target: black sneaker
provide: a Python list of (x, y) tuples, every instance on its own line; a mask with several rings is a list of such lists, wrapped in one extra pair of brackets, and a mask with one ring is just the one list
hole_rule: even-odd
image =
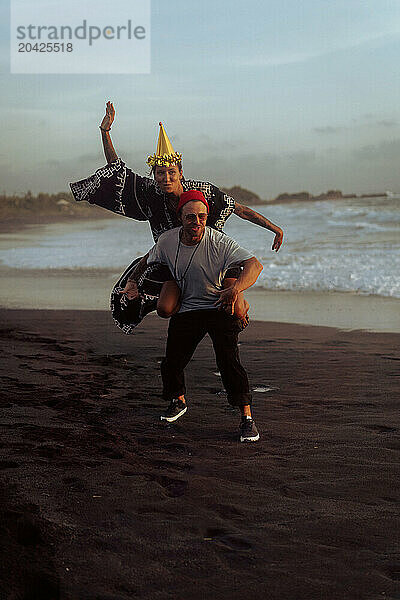
[(186, 403), (178, 399), (173, 399), (167, 409), (165, 413), (160, 418), (161, 420), (165, 420), (169, 422), (173, 422), (183, 415), (187, 410)]
[(243, 416), (240, 425), (240, 442), (255, 442), (259, 440), (259, 434), (255, 424), (252, 418), (248, 418), (245, 416)]

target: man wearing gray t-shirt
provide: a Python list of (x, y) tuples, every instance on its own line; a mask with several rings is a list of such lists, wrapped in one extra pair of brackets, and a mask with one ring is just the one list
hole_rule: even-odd
[[(188, 190), (181, 195), (177, 211), (183, 226), (164, 232), (143, 260), (143, 267), (153, 263), (160, 263), (168, 266), (174, 278), (178, 301), (176, 313), (170, 319), (165, 357), (161, 365), (163, 385), (163, 397), (170, 403), (162, 419), (172, 423), (187, 411), (185, 395), (184, 369), (190, 360), (197, 346), (207, 332), (210, 336), (215, 350), (216, 360), (227, 395), (229, 403), (240, 408), (242, 416), (240, 427), (240, 440), (244, 442), (258, 441), (259, 435), (251, 415), (251, 397), (247, 375), (240, 362), (237, 343), (241, 322), (234, 314), (234, 307), (240, 293), (255, 283), (263, 267), (253, 254), (238, 245), (235, 241), (224, 234), (206, 226), (209, 205), (199, 190)], [(234, 266), (242, 266), (243, 270), (232, 286), (224, 289), (223, 280), (227, 270)], [(138, 267), (132, 279), (132, 285), (140, 277), (142, 268)], [(129, 281), (124, 291), (129, 297), (131, 286)]]

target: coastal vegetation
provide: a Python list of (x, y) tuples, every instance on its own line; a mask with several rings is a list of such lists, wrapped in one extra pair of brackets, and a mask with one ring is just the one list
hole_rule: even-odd
[(234, 198), (240, 203), (251, 206), (253, 205), (268, 204), (279, 204), (291, 202), (316, 201), (328, 200), (347, 199), (361, 197), (384, 197), (388, 195), (387, 192), (371, 193), (358, 195), (354, 193), (345, 194), (340, 190), (329, 190), (318, 195), (313, 195), (307, 191), (303, 191), (294, 193), (282, 193), (272, 199), (261, 199), (257, 194), (239, 186), (235, 186), (231, 188), (224, 188), (223, 191)]
[(110, 216), (111, 213), (95, 206), (92, 206), (85, 202), (76, 202), (73, 198), (71, 193), (65, 192), (54, 194), (40, 193), (34, 196), (31, 191), (27, 191), (24, 195), (12, 195), (0, 194), (0, 222), (4, 225), (15, 223), (37, 223), (61, 220), (64, 219), (72, 219), (76, 217), (91, 218)]
[[(34, 195), (30, 190), (22, 195), (12, 195), (0, 194), (0, 222), (5, 226), (12, 223), (37, 223), (78, 218), (112, 218), (114, 214), (86, 202), (76, 202), (70, 192), (60, 192), (56, 194), (41, 193)], [(255, 193), (240, 186), (235, 186), (231, 188), (223, 188), (224, 192), (233, 197), (239, 203), (250, 206), (270, 204), (280, 204), (292, 202), (305, 202), (327, 200), (335, 200), (362, 197), (382, 197), (387, 196), (387, 192), (360, 195), (352, 194), (344, 194), (339, 190), (331, 190), (317, 195), (313, 195), (306, 191), (294, 193), (283, 193), (272, 199), (262, 199)]]

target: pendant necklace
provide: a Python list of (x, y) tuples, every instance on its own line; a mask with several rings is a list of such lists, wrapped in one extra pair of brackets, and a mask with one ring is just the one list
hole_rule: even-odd
[(174, 263), (174, 278), (175, 280), (180, 282), (184, 282), (185, 278), (186, 275), (191, 264), (195, 254), (200, 244), (201, 240), (197, 243), (192, 253), (185, 270), (181, 278), (179, 278), (178, 279), (176, 270), (178, 257), (179, 255), (181, 243), (181, 232), (180, 230), (178, 238), (179, 236), (179, 238), (177, 250)]

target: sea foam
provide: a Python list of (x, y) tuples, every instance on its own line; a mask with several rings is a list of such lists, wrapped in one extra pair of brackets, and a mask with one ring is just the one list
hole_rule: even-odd
[[(271, 221), (281, 226), (284, 231), (284, 244), (278, 253), (272, 252), (273, 233), (232, 215), (227, 222), (225, 232), (258, 257), (265, 267), (254, 287), (273, 290), (337, 291), (400, 297), (400, 198), (365, 198), (316, 202), (307, 202), (253, 207)], [(0, 247), (0, 261), (5, 266), (21, 269), (111, 269), (118, 273), (135, 258), (146, 253), (153, 243), (148, 224), (122, 218), (42, 226), (18, 235), (19, 244), (12, 243), (16, 236), (9, 235), (3, 238)]]

